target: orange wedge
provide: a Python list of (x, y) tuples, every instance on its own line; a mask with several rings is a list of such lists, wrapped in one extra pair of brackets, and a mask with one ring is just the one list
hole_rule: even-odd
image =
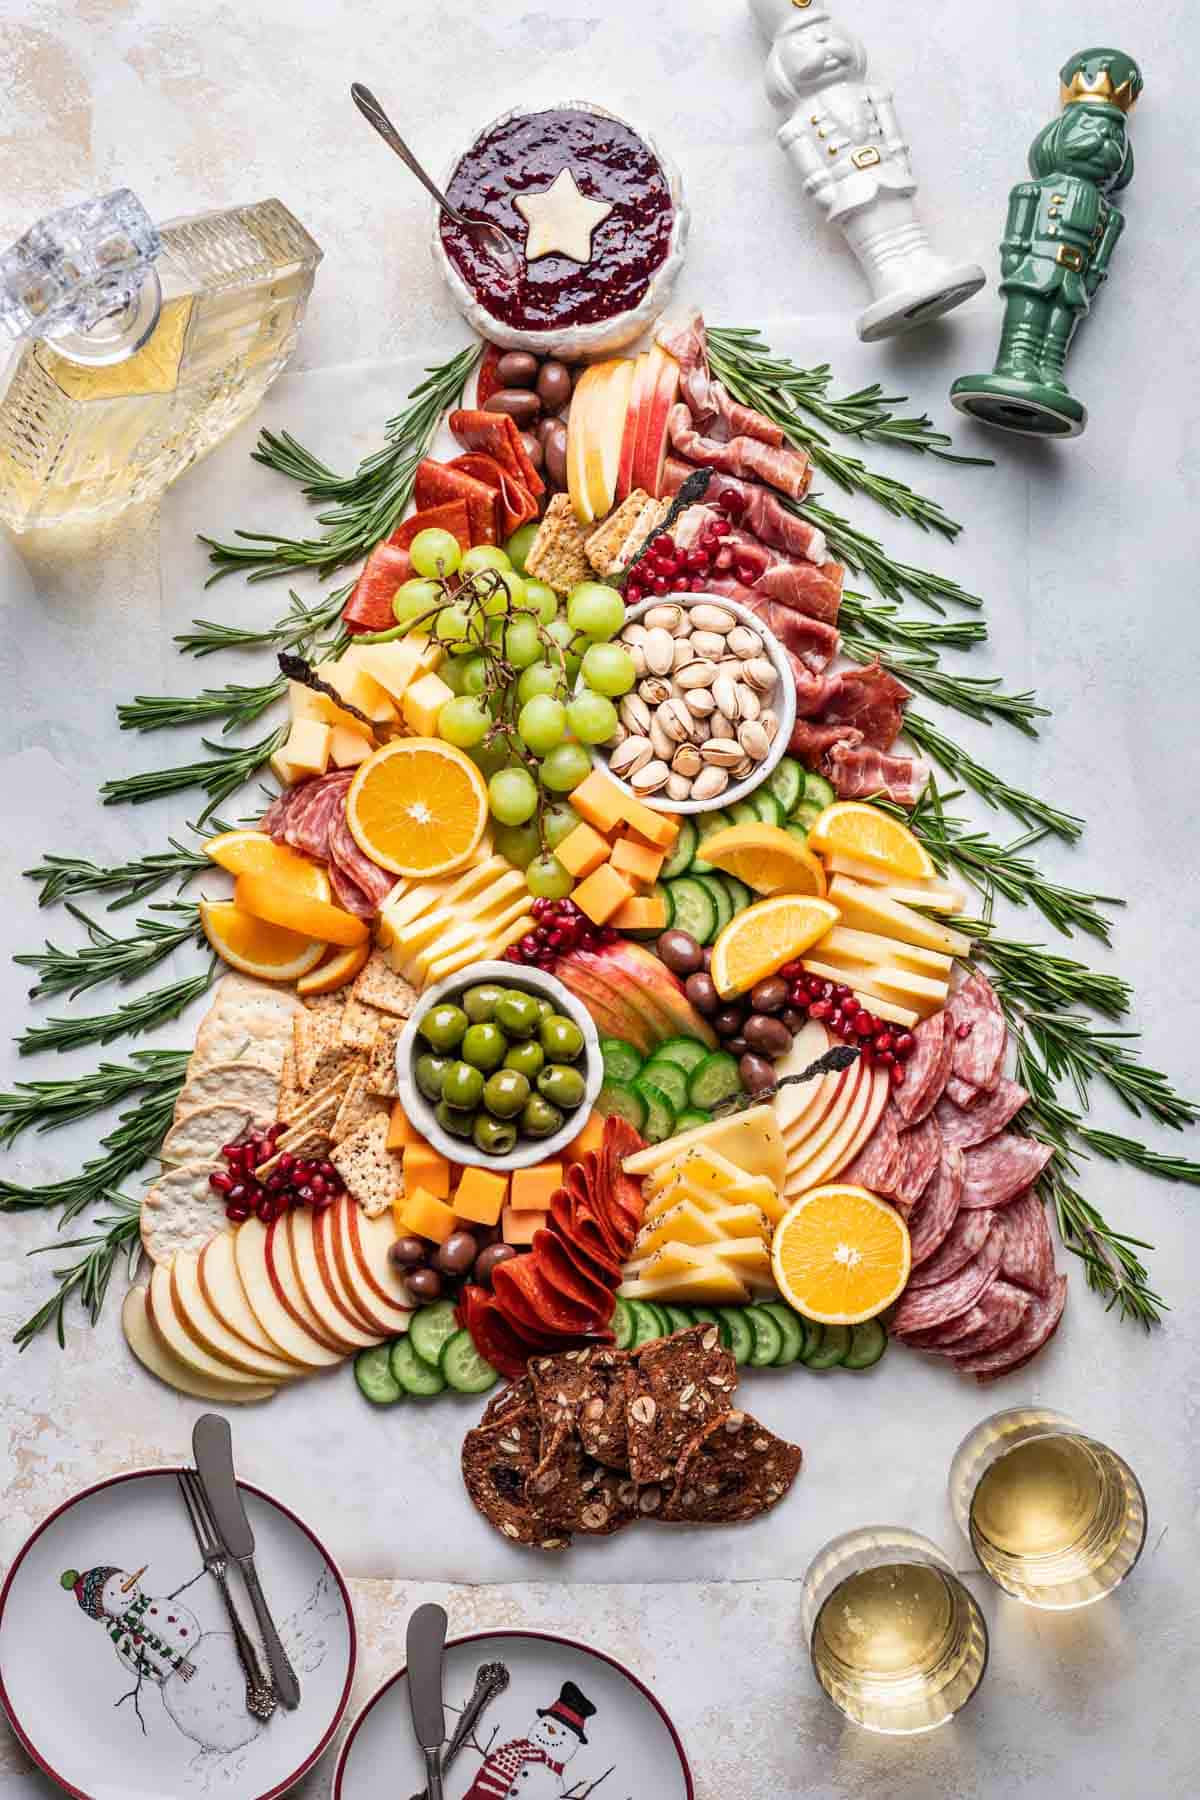
[[(787, 963), (802, 955), (838, 922), (838, 908), (825, 899), (808, 895), (778, 894), (755, 903), (734, 918), (718, 936), (713, 947), (710, 974), (723, 999), (743, 993)], [(707, 859), (709, 840), (704, 840), (704, 854)]]
[(297, 980), (297, 991), (304, 996), (334, 992), (353, 980), (365, 965), (371, 950), (369, 941), (355, 946), (330, 952), (320, 964)]
[(264, 832), (247, 829), (235, 829), (208, 840), (204, 846), (205, 853), (217, 864), (236, 876), (247, 874), (259, 875), (284, 883), (311, 898), (328, 902), (331, 896), (326, 870), (286, 845), (277, 844)]
[(365, 922), (339, 907), (307, 896), (292, 888), (263, 876), (243, 875), (236, 879), (234, 897), (236, 905), (256, 918), (329, 944), (351, 947), (369, 941), (369, 931)]
[(855, 1324), (879, 1314), (899, 1296), (908, 1281), (910, 1270), (910, 1240), (907, 1225), (895, 1209), (862, 1187), (833, 1184), (813, 1189), (793, 1203), (776, 1228), (772, 1246), (772, 1265), (776, 1283), (787, 1302), (806, 1317), (828, 1324)]
[(744, 823), (720, 830), (704, 840), (703, 859), (764, 894), (787, 893), (806, 894), (824, 897), (827, 890), (826, 875), (820, 860), (795, 837), (780, 827), (764, 823)]
[(325, 954), (326, 945), (306, 935), (267, 922), (230, 901), (215, 902), (200, 900), (199, 909), (202, 926), (212, 948), (227, 964), (243, 973), (272, 981), (296, 980), (314, 968)]
[(488, 819), (488, 793), (481, 771), (464, 753), (439, 739), (400, 738), (379, 749), (358, 769), (347, 796), (347, 820), (358, 846), (382, 868), (399, 875), (428, 878), (458, 869), (476, 850)]
[(838, 852), (868, 862), (898, 876), (926, 879), (936, 875), (935, 865), (920, 842), (906, 826), (878, 808), (863, 802), (847, 801), (833, 804), (820, 814), (808, 833), (809, 848), (826, 853)]

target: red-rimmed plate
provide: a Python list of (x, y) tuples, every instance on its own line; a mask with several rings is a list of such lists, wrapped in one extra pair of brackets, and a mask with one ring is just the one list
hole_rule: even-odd
[[(632, 1672), (598, 1650), (558, 1636), (522, 1631), (497, 1631), (469, 1635), (446, 1645), (444, 1686), (446, 1729), (449, 1738), (485, 1664), (502, 1663), (509, 1675), (508, 1687), (487, 1707), (469, 1743), (445, 1775), (445, 1800), (554, 1800), (593, 1792), (617, 1800), (693, 1800), (692, 1778), (678, 1733), (660, 1702)], [(405, 1670), (401, 1669), (381, 1686), (356, 1717), (343, 1744), (334, 1777), (333, 1800), (406, 1800), (424, 1788), (424, 1763), (412, 1736)]]
[[(356, 1661), (356, 1637), (350, 1597), (340, 1570), (312, 1532), (281, 1502), (245, 1482), (240, 1484), (256, 1543), (256, 1564), (276, 1622), (302, 1684), (301, 1705), (260, 1725), (245, 1709), (245, 1682), (219, 1591), (203, 1566), (172, 1468), (119, 1475), (83, 1491), (50, 1515), (20, 1549), (0, 1595), (0, 1701), (21, 1744), (41, 1769), (78, 1800), (185, 1800), (219, 1790), (243, 1800), (271, 1800), (286, 1793), (326, 1750), (346, 1708)], [(235, 1569), (229, 1582), (244, 1622), (253, 1633), (253, 1615)]]

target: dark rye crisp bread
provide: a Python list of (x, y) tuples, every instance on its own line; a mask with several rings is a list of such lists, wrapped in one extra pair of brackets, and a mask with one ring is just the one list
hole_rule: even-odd
[(679, 1461), (677, 1482), (662, 1515), (666, 1520), (695, 1523), (719, 1523), (749, 1520), (769, 1510), (788, 1492), (802, 1463), (802, 1451), (775, 1436), (746, 1413), (731, 1410), (725, 1417), (712, 1420), (696, 1434)]
[(558, 1356), (535, 1358), (529, 1367), (544, 1434), (565, 1425), (578, 1433), (584, 1452), (597, 1460), (622, 1471), (629, 1471), (625, 1413), (625, 1376), (629, 1361), (627, 1353), (606, 1347), (594, 1347), (567, 1352)]
[(525, 1488), (529, 1502), (540, 1516), (547, 1531), (553, 1534), (611, 1535), (639, 1517), (639, 1491), (627, 1475), (605, 1468), (586, 1456), (570, 1426), (561, 1426), (543, 1437), (543, 1453)]
[(539, 1509), (531, 1503), (527, 1493), (529, 1480), (540, 1460), (540, 1434), (535, 1407), (512, 1407), (491, 1425), (481, 1425), (468, 1433), (463, 1443), (462, 1466), (464, 1481), (472, 1502), (487, 1521), (513, 1542), (549, 1549), (566, 1548), (570, 1538), (547, 1526)]
[(633, 1354), (627, 1377), (626, 1404), (630, 1473), (639, 1485), (659, 1483), (672, 1478), (679, 1458), (701, 1427), (729, 1412), (738, 1380), (732, 1355), (721, 1346), (717, 1326), (705, 1323), (666, 1339), (650, 1342)]
[(503, 1387), (489, 1399), (480, 1422), (482, 1426), (489, 1426), (516, 1409), (524, 1410), (533, 1406), (534, 1400), (532, 1382), (527, 1377)]

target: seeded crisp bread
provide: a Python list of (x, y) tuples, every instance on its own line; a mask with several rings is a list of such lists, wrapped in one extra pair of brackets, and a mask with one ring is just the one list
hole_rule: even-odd
[(340, 1022), (340, 1040), (342, 1045), (356, 1051), (370, 1051), (381, 1020), (378, 1011), (351, 996), (345, 1003)]
[(701, 1427), (730, 1410), (738, 1379), (732, 1355), (721, 1345), (717, 1326), (707, 1323), (645, 1345), (633, 1356), (627, 1377), (626, 1402), (630, 1471), (638, 1485), (671, 1479), (680, 1455)]
[(767, 1511), (786, 1495), (802, 1465), (802, 1450), (781, 1440), (746, 1413), (735, 1410), (711, 1421), (698, 1432), (679, 1461), (676, 1486), (663, 1515), (666, 1520), (707, 1524), (749, 1520)]
[(510, 1541), (552, 1549), (566, 1548), (571, 1538), (546, 1526), (536, 1508), (527, 1500), (527, 1484), (540, 1459), (540, 1440), (536, 1410), (531, 1407), (512, 1406), (493, 1424), (480, 1426), (467, 1433), (462, 1449), (462, 1471), (468, 1494), (480, 1513)]
[(374, 950), (352, 985), (351, 997), (354, 1001), (405, 1020), (412, 1014), (418, 998), (417, 990), (393, 969), (386, 955), (382, 951)]
[(333, 1150), (330, 1158), (349, 1192), (358, 1201), (367, 1217), (375, 1217), (385, 1212), (404, 1189), (401, 1158), (387, 1149), (388, 1117), (387, 1112), (381, 1112), (359, 1126)]
[(395, 1024), (384, 1024), (379, 1026), (369, 1059), (366, 1078), (368, 1090), (373, 1094), (389, 1099), (397, 1097), (399, 1092), (396, 1074), (396, 1048), (403, 1026), (398, 1020)]
[(591, 1458), (619, 1470), (628, 1472), (628, 1450), (625, 1414), (625, 1374), (629, 1361), (625, 1352), (606, 1347), (590, 1347), (556, 1356), (535, 1358), (530, 1365), (530, 1376), (544, 1431), (566, 1423), (578, 1434), (583, 1449)]
[(577, 1438), (566, 1428), (549, 1437), (543, 1436), (541, 1457), (527, 1481), (526, 1496), (548, 1529), (566, 1534), (579, 1531), (589, 1535), (610, 1535), (638, 1518), (638, 1491), (628, 1476), (603, 1467), (585, 1455)]

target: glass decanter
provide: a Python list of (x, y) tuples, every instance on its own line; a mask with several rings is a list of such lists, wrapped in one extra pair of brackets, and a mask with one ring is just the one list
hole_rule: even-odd
[(155, 225), (130, 189), (122, 189), (47, 216), (0, 257), (0, 324), (18, 340), (5, 364), (0, 350), (0, 519), (15, 530), (111, 516), (132, 503), (152, 497), (250, 415), (292, 352), (322, 251), (285, 206), (275, 199)]

